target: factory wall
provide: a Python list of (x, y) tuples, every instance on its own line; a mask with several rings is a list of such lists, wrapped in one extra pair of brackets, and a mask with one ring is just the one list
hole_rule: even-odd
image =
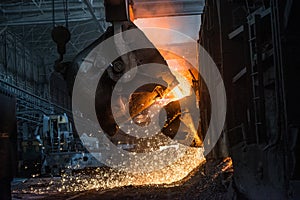
[[(297, 7), (295, 2), (271, 0), (237, 1), (207, 0), (202, 20), (199, 43), (209, 52), (219, 68), (225, 84), (227, 97), (227, 112), (226, 123), (223, 134), (228, 140), (227, 146), (234, 165), (234, 187), (250, 199), (265, 198), (277, 199), (294, 198), (298, 195), (296, 190), (292, 189), (296, 187), (299, 174), (296, 169), (299, 164), (299, 141), (298, 137), (299, 129), (299, 95), (295, 93), (295, 88), (299, 87), (298, 74), (299, 70), (294, 67), (299, 59), (299, 33), (292, 21), (298, 18), (296, 9), (290, 9)], [(215, 150), (214, 157), (222, 157), (224, 146), (219, 142)], [(259, 192), (264, 190), (264, 194)]]
[(71, 117), (71, 100), (63, 77), (57, 73), (53, 72), (52, 66), (46, 66), (44, 63), (44, 58), (40, 56), (35, 50), (33, 46), (26, 44), (23, 38), (14, 33), (7, 31), (0, 33), (0, 89), (7, 91), (16, 98), (16, 113), (17, 129), (18, 169), (18, 175), (23, 176), (27, 176), (35, 173), (39, 173), (41, 162), (41, 152), (40, 145), (36, 138), (36, 136), (41, 128), (43, 115), (58, 114), (66, 113)]
[(0, 74), (1, 80), (9, 83), (31, 92), (45, 98), (48, 96), (48, 86), (47, 82), (46, 70), (43, 65), (42, 58), (35, 55), (33, 53), (28, 46), (24, 46), (24, 42), (21, 38), (10, 32), (4, 31), (0, 36)]
[(24, 42), (23, 38), (18, 36), (14, 33), (8, 31), (4, 31), (0, 36), (0, 80), (7, 83), (11, 84), (17, 87), (25, 90), (40, 97), (51, 101), (51, 102), (68, 109), (70, 109), (70, 100), (66, 86), (64, 81), (62, 77), (57, 73), (53, 72), (52, 66), (48, 66), (44, 64), (44, 58), (38, 55), (38, 54), (34, 49), (34, 47), (29, 45)]

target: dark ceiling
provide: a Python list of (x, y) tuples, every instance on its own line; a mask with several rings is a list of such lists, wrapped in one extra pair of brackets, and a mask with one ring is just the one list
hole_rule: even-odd
[[(109, 24), (105, 22), (105, 16), (103, 0), (54, 0), (54, 13), (53, 10), (53, 0), (2, 0), (0, 4), (0, 34), (4, 31), (12, 32), (16, 36), (16, 40), (21, 41), (24, 45), (43, 57), (46, 65), (52, 65), (58, 57), (56, 50), (56, 45), (51, 38), (51, 31), (54, 25), (67, 25), (66, 21), (68, 21), (68, 28), (71, 33), (71, 39), (67, 46), (67, 53), (64, 60), (72, 60), (77, 53), (97, 38), (105, 31)], [(200, 15), (204, 6), (204, 0), (133, 0), (134, 4), (135, 16), (139, 18), (150, 17), (156, 17), (182, 15)]]

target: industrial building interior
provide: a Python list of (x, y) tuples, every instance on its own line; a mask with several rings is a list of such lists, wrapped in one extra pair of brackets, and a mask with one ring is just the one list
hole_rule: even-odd
[(263, 199), (300, 199), (300, 107), (299, 78), (300, 32), (296, 22), (299, 18), (299, 1), (293, 0), (71, 0), (1, 0), (0, 7), (0, 200), (15, 199)]

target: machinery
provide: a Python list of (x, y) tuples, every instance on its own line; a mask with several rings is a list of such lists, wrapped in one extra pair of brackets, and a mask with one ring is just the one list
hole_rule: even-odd
[(52, 175), (58, 175), (66, 170), (70, 171), (79, 169), (83, 169), (89, 167), (96, 167), (101, 166), (101, 163), (89, 153), (88, 154), (87, 149), (83, 148), (83, 144), (90, 150), (99, 148), (95, 139), (86, 135), (82, 140), (84, 142), (82, 143), (78, 137), (76, 139), (73, 131), (72, 124), (69, 120), (68, 116), (65, 113), (61, 115), (54, 115), (44, 116), (43, 121), (43, 125), (41, 129), (41, 134), (36, 136), (38, 141), (40, 141), (42, 148), (41, 154), (42, 156), (42, 162), (41, 173), (45, 175), (49, 174)]
[(45, 153), (69, 152), (73, 150), (74, 140), (72, 128), (72, 126), (66, 114), (61, 115), (55, 115), (45, 116), (44, 114), (42, 132), (40, 138), (44, 148)]
[[(161, 98), (167, 94), (179, 84), (178, 80), (171, 71), (165, 59), (144, 34), (132, 21), (133, 17), (132, 13), (131, 2), (127, 1), (110, 1), (105, 1), (106, 15), (106, 20), (113, 24), (98, 39), (78, 54), (71, 65), (64, 63), (56, 63), (54, 68), (63, 75), (66, 81), (71, 95), (72, 95), (75, 78), (78, 71), (83, 62), (88, 63), (84, 70), (90, 83), (97, 79), (97, 74), (104, 69), (104, 72), (98, 83), (95, 105), (98, 122), (105, 133), (115, 145), (134, 146), (141, 151), (146, 146), (142, 144), (150, 141), (136, 138), (123, 132), (114, 118), (111, 107), (115, 106), (119, 111), (117, 118), (121, 119), (125, 124), (127, 119), (122, 119), (124, 111), (124, 98), (128, 101), (129, 97), (129, 108), (130, 116), (136, 124), (142, 125), (147, 123), (147, 111), (155, 102), (156, 98)], [(164, 106), (167, 116), (162, 133), (171, 138), (177, 133), (182, 114), (179, 101), (174, 101)], [(87, 57), (92, 50), (104, 41), (117, 34), (122, 35), (115, 38), (113, 45), (110, 50), (102, 49), (92, 58), (95, 60), (87, 60)], [(83, 88), (77, 88), (80, 92), (84, 102), (84, 98), (88, 98), (94, 96), (89, 89), (89, 83), (85, 81), (79, 80)], [(120, 52), (134, 48), (135, 41), (141, 41), (151, 48), (135, 50), (123, 55)], [(132, 94), (129, 94), (125, 88), (132, 82), (142, 86)], [(106, 63), (109, 52), (115, 52), (122, 55), (110, 63)], [(158, 67), (154, 65), (151, 69), (147, 68), (135, 72), (135, 67), (154, 63), (164, 67)], [(196, 142), (194, 142), (195, 146), (201, 146), (202, 142), (195, 130), (191, 131), (186, 132), (191, 132)], [(133, 30), (137, 31), (140, 38), (133, 38), (123, 33), (129, 30)], [(153, 76), (157, 84), (150, 84), (146, 85), (140, 84), (141, 80), (146, 80), (153, 81)], [(76, 111), (82, 115), (81, 110), (88, 109), (89, 105), (84, 105)], [(92, 117), (89, 112), (85, 112), (83, 117), (88, 119)], [(112, 99), (112, 94), (114, 90), (118, 91), (117, 97)], [(160, 142), (162, 138), (155, 138), (153, 144)], [(122, 87), (117, 87), (117, 81), (122, 82)], [(131, 75), (126, 76), (122, 76), (130, 71)], [(88, 75), (93, 73), (93, 77)], [(136, 144), (141, 144), (139, 148)], [(106, 66), (102, 67), (104, 62)], [(196, 103), (192, 101), (188, 103)], [(187, 123), (194, 123), (190, 121)]]
[(84, 134), (81, 140), (73, 131), (73, 126), (66, 113), (60, 114), (44, 115), (42, 121), (41, 125), (37, 126), (33, 135), (34, 138), (23, 138), (23, 140), (20, 144), (22, 149), (22, 153), (19, 159), (19, 174), (24, 177), (49, 176), (47, 175), (55, 176), (59, 175), (65, 171), (81, 170), (90, 167), (98, 167), (103, 165), (94, 156), (102, 156), (94, 153), (93, 157), (89, 151), (98, 150), (99, 146), (97, 139)]
[[(72, 125), (69, 121), (68, 116), (64, 113), (65, 114), (49, 115), (44, 115), (41, 123), (35, 128), (34, 133), (29, 136), (26, 133), (26, 131), (23, 132), (23, 138), (20, 144), (22, 149), (21, 154), (19, 161), (19, 172), (21, 176), (29, 177), (32, 176), (38, 176), (41, 174), (45, 174), (47, 170), (46, 169), (52, 166), (57, 164), (54, 158), (54, 154), (57, 154), (69, 152), (74, 152), (74, 149), (76, 149), (76, 144), (73, 133), (72, 129)], [(51, 170), (47, 172), (52, 174)], [(72, 153), (68, 153), (70, 157)], [(64, 168), (63, 166), (60, 168)], [(59, 172), (55, 172), (56, 174)]]

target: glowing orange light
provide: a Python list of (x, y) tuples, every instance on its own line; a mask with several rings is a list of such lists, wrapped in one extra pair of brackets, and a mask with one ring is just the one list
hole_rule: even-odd
[(133, 21), (135, 20), (134, 13), (132, 5), (129, 5), (129, 15), (130, 21), (134, 22)]
[(180, 100), (186, 97), (191, 95), (191, 87), (189, 81), (180, 73), (176, 71), (171, 69), (172, 73), (174, 74), (179, 84), (168, 92), (165, 97), (158, 101), (163, 102), (164, 102), (164, 106), (165, 105), (171, 102)]

